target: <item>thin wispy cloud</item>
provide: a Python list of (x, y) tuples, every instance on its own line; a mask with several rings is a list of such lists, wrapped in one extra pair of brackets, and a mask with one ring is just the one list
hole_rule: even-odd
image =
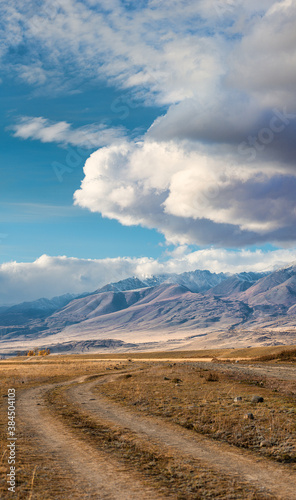
[(202, 103), (231, 86), (262, 100), (268, 105), (275, 102), (283, 105), (283, 99), (293, 99), (293, 85), (295, 81), (295, 51), (291, 52), (294, 41), (295, 4), (291, 1), (234, 2), (216, 0), (210, 1), (184, 2), (180, 0), (172, 2), (158, 2), (150, 1), (137, 5), (130, 2), (126, 5), (122, 2), (91, 2), (48, 0), (36, 9), (36, 3), (23, 4), (17, 1), (1, 6), (1, 17), (6, 26), (5, 34), (0, 47), (4, 57), (9, 51), (14, 53), (14, 63), (7, 59), (7, 71), (12, 68), (30, 83), (43, 84), (47, 74), (49, 82), (54, 76), (61, 81), (70, 77), (76, 83), (75, 75), (81, 79), (105, 78), (122, 87), (134, 88), (138, 94), (168, 104), (195, 97)]
[(103, 124), (92, 124), (85, 126), (74, 128), (68, 123), (64, 121), (56, 122), (50, 120), (43, 117), (35, 117), (25, 116), (19, 118), (16, 124), (13, 125), (9, 128), (13, 131), (13, 136), (23, 139), (29, 139), (38, 140), (44, 143), (56, 143), (64, 145), (70, 144), (75, 146), (79, 146), (91, 149), (108, 145), (113, 143), (122, 138), (127, 134), (123, 127), (109, 128)]
[(53, 205), (38, 203), (30, 203), (8, 202), (0, 202), (0, 223), (29, 222), (43, 222), (47, 220), (53, 220), (63, 218), (76, 218), (85, 214), (79, 207), (62, 205)]
[[(83, 2), (68, 0), (67, 2), (45, 1), (37, 10), (34, 1), (25, 6), (16, 1), (8, 8), (4, 5), (1, 10), (3, 20), (8, 20), (7, 39), (3, 40), (2, 48), (4, 53), (8, 48), (17, 54), (21, 46), (26, 46), (26, 51), (13, 67), (21, 78), (32, 82), (31, 67), (37, 85), (39, 76), (51, 75), (48, 84), (53, 77), (51, 68), (55, 68), (57, 83), (68, 76), (78, 71), (80, 75), (73, 81), (105, 78), (119, 86), (137, 88), (138, 93), (150, 100), (152, 91), (160, 102), (171, 102), (192, 96), (194, 87), (199, 91), (205, 92), (220, 64), (215, 53), (217, 45), (212, 38), (204, 35), (201, 22), (199, 4), (184, 7), (184, 2), (175, 2), (171, 5), (148, 2), (144, 7), (131, 4), (126, 6), (121, 2), (108, 2), (108, 6), (103, 2)], [(42, 65), (35, 66), (38, 59), (36, 42), (42, 55)], [(197, 29), (202, 31), (200, 35), (191, 31), (195, 22)], [(205, 3), (201, 1), (201, 8), (205, 11)], [(215, 14), (214, 8), (210, 6), (209, 12)]]

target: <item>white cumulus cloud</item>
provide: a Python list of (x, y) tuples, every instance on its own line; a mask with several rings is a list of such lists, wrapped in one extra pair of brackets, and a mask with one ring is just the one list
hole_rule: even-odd
[(147, 139), (137, 143), (127, 142), (100, 149), (91, 155), (84, 167), (84, 177), (80, 189), (74, 193), (75, 203), (92, 211), (117, 220), (124, 225), (141, 225), (157, 229), (165, 235), (168, 241), (179, 244), (192, 243), (201, 245), (212, 244), (219, 246), (238, 246), (269, 241), (295, 241), (296, 205), (295, 196), (296, 178), (286, 167), (275, 161), (253, 162), (251, 166), (241, 157), (229, 153), (211, 154), (206, 148), (190, 149), (190, 143), (158, 142)]

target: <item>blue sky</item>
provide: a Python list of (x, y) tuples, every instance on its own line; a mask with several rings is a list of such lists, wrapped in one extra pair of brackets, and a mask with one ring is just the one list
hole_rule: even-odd
[[(124, 127), (130, 130), (148, 128), (158, 114), (159, 108), (144, 107), (129, 96), (112, 88), (97, 84), (94, 88), (80, 87), (80, 92), (69, 95), (38, 96), (31, 87), (22, 85), (6, 76), (2, 81), (1, 90), (2, 125), (1, 129), (2, 159), (0, 216), (2, 240), (1, 262), (12, 260), (31, 262), (46, 252), (51, 255), (66, 255), (91, 258), (118, 257), (118, 247), (121, 255), (141, 256), (148, 254), (155, 258), (159, 253), (159, 243), (165, 240), (157, 231), (136, 227), (124, 227), (116, 221), (104, 218), (99, 214), (91, 214), (88, 210), (73, 206), (73, 192), (78, 189), (83, 176), (83, 166), (90, 152), (97, 148), (85, 149), (67, 145), (61, 145), (13, 137), (11, 127), (20, 116), (44, 116), (53, 121), (69, 120), (76, 129), (95, 122)], [(66, 163), (70, 154), (70, 165)], [(64, 173), (63, 166), (67, 169)]]
[(295, 105), (296, 59), (294, 32), (296, 8), (292, 0), (237, 1), (229, 0), (171, 0), (138, 2), (114, 0), (63, 0), (22, 2), (14, 0), (0, 7), (2, 28), (0, 40), (1, 77), (0, 84), (1, 121), (0, 280), (3, 290), (0, 303), (12, 303), (28, 297), (51, 296), (73, 291), (79, 293), (132, 274), (141, 276), (164, 271), (179, 272), (201, 268), (216, 272), (271, 269), (295, 260), (296, 218), (295, 195), (295, 151), (296, 113)]

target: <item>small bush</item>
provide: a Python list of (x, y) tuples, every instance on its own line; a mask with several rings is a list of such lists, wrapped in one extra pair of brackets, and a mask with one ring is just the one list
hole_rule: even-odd
[(45, 356), (50, 354), (50, 350), (48, 349), (43, 349), (45, 350), (41, 350), (38, 352), (38, 356)]
[(219, 376), (218, 374), (213, 372), (209, 372), (206, 376), (207, 377), (205, 377), (208, 382), (214, 382), (219, 381)]

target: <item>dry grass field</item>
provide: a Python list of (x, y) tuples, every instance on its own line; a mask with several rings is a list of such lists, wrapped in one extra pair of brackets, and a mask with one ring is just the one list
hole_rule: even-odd
[[(74, 498), (152, 498), (197, 499), (201, 498), (241, 499), (294, 498), (292, 485), (296, 475), (296, 379), (295, 346), (264, 348), (155, 353), (53, 356), (42, 358), (17, 358), (0, 362), (0, 420), (1, 432), (0, 499), (15, 498), (19, 500)], [(17, 461), (16, 466), (16, 493), (7, 492), (7, 390), (12, 387), (16, 390)], [(250, 480), (244, 472), (244, 461), (259, 463), (259, 480)], [(263, 398), (263, 402), (251, 402), (254, 395)], [(228, 457), (230, 461), (225, 466), (219, 457)], [(230, 465), (233, 458), (238, 461), (237, 468)], [(185, 444), (191, 442), (197, 446), (193, 450)], [(207, 448), (207, 456), (202, 453), (203, 447)]]
[[(296, 380), (283, 382), (276, 379), (271, 380), (264, 376), (256, 376), (233, 370), (212, 368), (201, 367), (199, 363), (186, 362), (154, 365), (138, 373), (125, 375), (98, 387), (100, 392), (120, 403), (130, 406), (138, 411), (164, 418), (186, 428), (208, 436), (216, 440), (222, 440), (238, 447), (247, 448), (260, 455), (265, 455), (282, 462), (296, 463)], [(263, 402), (257, 403), (251, 402), (254, 396), (263, 397)], [(254, 418), (247, 418), (248, 414), (252, 414)], [(236, 401), (237, 396), (242, 399)]]

